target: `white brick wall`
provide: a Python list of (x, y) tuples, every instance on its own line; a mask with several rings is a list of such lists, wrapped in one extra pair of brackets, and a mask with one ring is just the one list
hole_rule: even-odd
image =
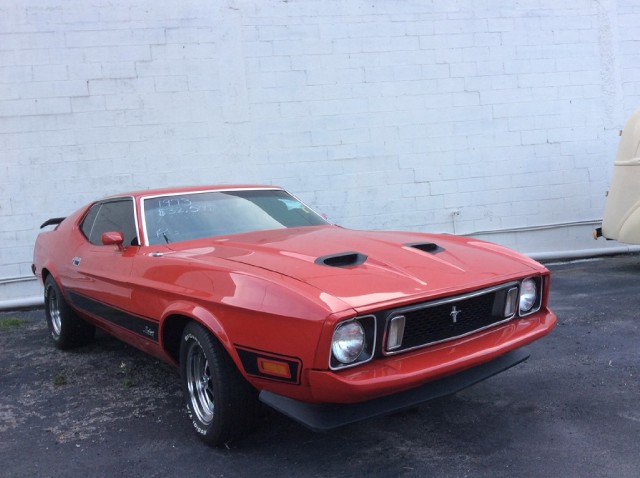
[[(629, 113), (640, 104), (640, 7), (631, 0), (553, 2), (542, 0), (513, 3), (435, 0), (426, 3), (395, 0), (220, 0), (215, 2), (154, 0), (140, 1), (27, 0), (0, 3), (0, 301), (39, 292), (32, 283), (12, 281), (30, 275), (31, 252), (38, 225), (48, 217), (67, 214), (95, 197), (130, 189), (197, 183), (261, 182), (283, 185), (345, 226), (473, 233), (589, 220), (600, 218), (620, 129)], [(527, 252), (568, 250), (599, 246), (588, 242), (590, 225), (579, 228), (550, 228), (543, 234), (512, 232), (481, 235)]]

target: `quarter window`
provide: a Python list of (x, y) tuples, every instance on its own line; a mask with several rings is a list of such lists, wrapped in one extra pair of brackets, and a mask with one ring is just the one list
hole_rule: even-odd
[(139, 245), (134, 216), (133, 202), (130, 198), (123, 200), (114, 200), (96, 203), (91, 207), (81, 225), (81, 229), (83, 233), (92, 244), (98, 245), (102, 245), (101, 235), (106, 232), (121, 232), (124, 237), (124, 245)]

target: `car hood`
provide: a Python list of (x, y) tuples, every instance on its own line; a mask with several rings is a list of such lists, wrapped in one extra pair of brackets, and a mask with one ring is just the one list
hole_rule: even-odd
[(373, 305), (426, 294), (435, 296), (479, 288), (543, 270), (537, 262), (501, 246), (473, 239), (444, 235), (397, 232), (379, 232), (350, 230), (335, 226), (318, 226), (256, 232), (217, 239), (203, 247), (184, 248), (174, 253), (186, 259), (207, 262), (217, 259), (225, 259), (272, 271), (304, 282), (341, 300), (358, 311)]

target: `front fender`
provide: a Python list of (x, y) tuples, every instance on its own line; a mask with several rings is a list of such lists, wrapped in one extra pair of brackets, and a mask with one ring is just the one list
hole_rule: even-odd
[(179, 366), (179, 359), (181, 343), (184, 328), (188, 322), (193, 321), (201, 325), (216, 337), (237, 365), (239, 364), (238, 358), (233, 352), (233, 348), (231, 342), (218, 317), (208, 309), (197, 304), (182, 300), (173, 302), (164, 310), (159, 323), (159, 344), (166, 358), (176, 366)]
[(183, 301), (178, 301), (170, 304), (165, 310), (160, 321), (160, 332), (162, 337), (164, 337), (164, 327), (169, 317), (174, 316), (182, 316), (198, 322), (211, 332), (221, 343), (227, 350), (231, 350), (231, 343), (222, 325), (216, 316), (209, 310), (200, 305)]

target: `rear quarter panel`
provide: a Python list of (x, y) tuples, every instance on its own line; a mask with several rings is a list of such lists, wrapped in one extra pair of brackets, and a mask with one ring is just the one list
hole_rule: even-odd
[(33, 262), (36, 275), (41, 282), (45, 280), (48, 273), (52, 273), (60, 288), (65, 289), (75, 251), (85, 240), (80, 231), (77, 223), (81, 219), (88, 208), (87, 206), (69, 216), (53, 229), (40, 232), (36, 239)]

